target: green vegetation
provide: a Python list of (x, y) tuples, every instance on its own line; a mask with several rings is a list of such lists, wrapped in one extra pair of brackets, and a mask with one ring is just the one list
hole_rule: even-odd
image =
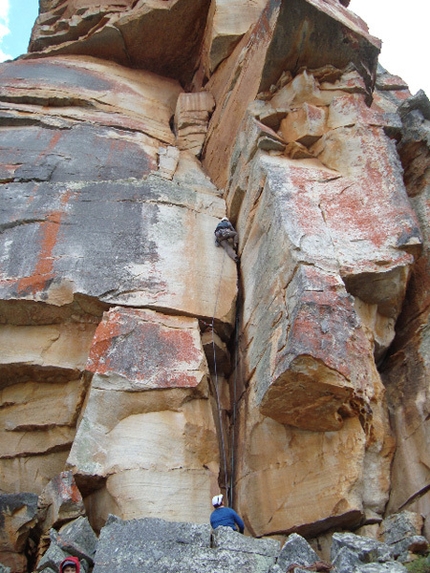
[(407, 569), (409, 573), (430, 573), (430, 560), (428, 556), (419, 557), (413, 561), (404, 564), (405, 568)]

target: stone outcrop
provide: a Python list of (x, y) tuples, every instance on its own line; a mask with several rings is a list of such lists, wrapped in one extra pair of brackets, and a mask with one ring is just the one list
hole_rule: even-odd
[(215, 571), (228, 573), (238, 571), (253, 573), (265, 573), (275, 564), (279, 549), (279, 542), (272, 540), (255, 540), (243, 537), (229, 529), (222, 527), (215, 531), (212, 544), (210, 524), (201, 525), (172, 522), (151, 518), (145, 518), (140, 520), (126, 521), (115, 519), (108, 521), (101, 533), (95, 557), (94, 573), (128, 571), (139, 570), (143, 572), (175, 570), (179, 573), (205, 571)]
[(334, 533), (331, 545), (331, 559), (323, 560), (302, 536), (294, 533), (287, 537), (282, 547), (278, 540), (270, 539), (253, 539), (221, 526), (212, 532), (208, 524), (202, 525), (183, 522), (166, 521), (158, 518), (147, 518), (125, 521), (110, 515), (96, 542), (82, 517), (58, 535), (53, 530), (51, 546), (37, 567), (37, 571), (45, 573), (56, 569), (64, 553), (63, 549), (68, 544), (70, 554), (78, 556), (85, 570), (93, 563), (95, 573), (112, 572), (132, 572), (137, 568), (144, 573), (153, 571), (166, 572), (174, 570), (179, 573), (203, 571), (209, 573), (227, 573), (235, 571), (254, 573), (302, 573), (307, 571), (343, 573), (388, 572), (404, 573), (408, 570), (395, 557), (395, 551), (392, 545), (349, 533)]
[[(201, 570), (205, 561), (222, 563), (222, 571), (283, 571), (295, 562), (282, 559), (269, 543), (216, 532), (211, 543), (208, 523), (211, 496), (221, 491), (243, 518), (252, 537), (302, 535), (316, 548), (331, 545), (332, 534), (361, 532), (390, 545), (389, 561), (425, 550), (430, 511), (427, 443), (429, 350), (427, 344), (429, 261), (427, 198), (430, 168), (430, 102), (422, 91), (412, 97), (404, 81), (378, 66), (380, 42), (348, 7), (348, 0), (203, 0), (122, 0), (112, 3), (89, 0), (43, 0), (26, 55), (0, 65), (0, 201), (0, 468), (3, 494), (39, 496), (37, 511), (17, 544), (8, 537), (5, 565), (20, 573), (37, 562), (38, 570), (54, 570), (69, 549), (97, 573), (114, 566), (111, 558), (95, 558), (95, 545), (81, 551), (79, 539), (102, 532), (97, 552), (110, 551), (106, 529), (125, 532), (133, 522), (152, 540), (162, 529), (184, 544), (183, 570)], [(332, 557), (323, 549), (294, 568), (316, 567), (317, 557), (335, 562), (338, 571), (401, 571), (401, 564), (368, 563), (349, 537)], [(215, 245), (213, 230), (223, 216), (228, 216), (239, 233), (238, 266)], [(61, 542), (69, 523), (79, 523), (74, 542)], [(154, 547), (145, 567), (150, 568), (166, 549)], [(193, 534), (177, 524), (193, 521)]]

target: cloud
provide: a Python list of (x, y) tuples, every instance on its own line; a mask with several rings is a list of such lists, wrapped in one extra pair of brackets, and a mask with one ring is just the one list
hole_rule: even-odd
[(12, 59), (12, 56), (4, 52), (3, 47), (3, 41), (5, 37), (10, 34), (9, 21), (9, 17), (10, 7), (9, 0), (0, 0), (0, 61), (4, 61), (8, 59)]

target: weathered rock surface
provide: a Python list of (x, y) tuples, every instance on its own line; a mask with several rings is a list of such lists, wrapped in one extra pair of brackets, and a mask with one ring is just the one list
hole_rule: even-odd
[(205, 36), (205, 42), (203, 54), (203, 65), (208, 77), (213, 73), (219, 64), (229, 56), (238, 42), (249, 29), (257, 20), (266, 4), (266, 0), (215, 0), (211, 4)]
[(9, 567), (12, 571), (21, 573), (27, 571), (27, 560), (25, 554), (26, 545), (31, 529), (35, 526), (37, 519), (37, 495), (30, 493), (21, 493), (17, 494), (0, 494), (0, 561), (6, 568)]
[(112, 3), (101, 3), (90, 0), (73, 0), (67, 3), (45, 2), (42, 6), (39, 17), (33, 30), (29, 49), (31, 56), (59, 54), (90, 55), (107, 60), (112, 60), (127, 67), (144, 69), (187, 82), (191, 80), (210, 2), (203, 0), (197, 3), (190, 0), (151, 0), (137, 3), (132, 0), (122, 0)]
[(135, 571), (137, 567), (141, 572), (157, 571), (166, 573), (174, 568), (178, 573), (187, 572), (208, 572), (216, 571), (226, 573), (237, 571), (260, 573), (266, 572), (276, 559), (279, 543), (273, 540), (257, 540), (247, 539), (227, 528), (221, 528), (214, 533), (214, 545), (211, 547), (211, 530), (209, 525), (203, 525), (169, 522), (158, 519), (147, 518), (128, 522), (112, 518), (102, 530), (95, 558), (94, 573), (100, 573), (107, 571)]
[[(80, 541), (62, 543), (68, 522), (102, 532), (94, 569), (173, 567), (189, 571), (283, 571), (294, 563), (287, 555), (289, 545), (307, 557), (295, 563), (297, 572), (316, 565), (317, 558), (300, 534), (329, 546), (334, 530), (363, 531), (376, 538), (382, 518), (405, 509), (426, 517), (430, 516), (428, 461), (428, 218), (430, 102), (422, 91), (412, 97), (404, 81), (377, 66), (380, 42), (348, 7), (348, 0), (203, 0), (124, 0), (102, 3), (91, 0), (43, 0), (27, 54), (0, 66), (0, 407), (0, 485), (5, 494), (40, 493), (39, 522), (31, 540), (41, 535), (39, 556), (44, 552), (50, 526), (52, 542), (38, 570), (54, 571), (67, 550), (81, 557), (84, 568), (91, 565), (95, 548), (82, 550)], [(390, 554), (383, 557), (367, 543), (365, 552), (346, 542), (335, 551), (338, 571), (402, 571), (391, 556), (426, 550), (427, 527), (404, 515), (382, 526)], [(280, 553), (273, 543), (219, 531), (209, 540), (210, 497), (221, 490), (244, 518), (248, 532), (258, 537), (293, 533)], [(227, 214), (239, 232), (239, 268), (214, 243), (214, 226)], [(131, 522), (143, 530), (138, 558), (130, 561)], [(126, 555), (111, 555), (113, 534), (124, 535)], [(23, 549), (14, 547), (13, 567), (21, 573), (26, 565)], [(174, 553), (168, 558), (157, 537), (165, 534)], [(175, 522), (194, 522), (193, 533)], [(117, 516), (104, 528), (109, 513)]]
[[(148, 518), (125, 521), (111, 515), (101, 532), (94, 558), (94, 571), (133, 571), (137, 570), (164, 573), (174, 570), (179, 572), (203, 571), (208, 573), (238, 571), (257, 573), (266, 573), (318, 571), (326, 573), (330, 571), (352, 572), (406, 572), (401, 563), (394, 561), (389, 546), (372, 539), (350, 534), (335, 534), (332, 545), (335, 567), (328, 561), (321, 560), (304, 538), (296, 534), (289, 535), (281, 550), (279, 541), (268, 539), (254, 539), (239, 534), (226, 527), (220, 527), (211, 532), (210, 526)], [(60, 557), (54, 535), (51, 549), (50, 566), (56, 568), (55, 560)], [(41, 569), (42, 561), (37, 568), (47, 573), (47, 568)], [(84, 564), (89, 562), (83, 558)]]
[[(403, 137), (398, 146), (401, 159), (405, 167), (405, 180), (410, 200), (417, 214), (423, 234), (424, 249), (413, 268), (408, 293), (397, 328), (398, 335), (383, 368), (383, 378), (386, 385), (389, 404), (391, 421), (398, 437), (398, 441), (394, 459), (392, 477), (395, 487), (390, 498), (389, 507), (390, 512), (406, 509), (427, 516), (430, 508), (427, 494), (430, 475), (427, 466), (428, 450), (422, 446), (427, 443), (428, 427), (428, 380), (427, 367), (429, 314), (428, 309), (428, 288), (430, 272), (429, 262), (428, 199), (430, 189), (430, 174), (428, 166), (428, 160), (430, 156), (430, 124), (429, 101), (422, 91), (400, 106), (403, 124)], [(424, 529), (426, 536), (430, 533), (426, 522)]]
[[(142, 515), (157, 516), (169, 507), (168, 514), (172, 519), (178, 514), (198, 522), (207, 522), (207, 501), (217, 489), (218, 465), (218, 447), (216, 429), (209, 397), (207, 362), (201, 343), (197, 319), (168, 316), (148, 310), (114, 308), (105, 315), (96, 332), (87, 365), (87, 370), (94, 373), (85, 411), (68, 460), (78, 481), (87, 492), (95, 491), (92, 499), (102, 499), (97, 515), (91, 515), (93, 519), (106, 519), (109, 512), (113, 512), (127, 520)], [(100, 478), (106, 478), (105, 488), (100, 489)]]
[(66, 471), (54, 477), (47, 485), (39, 496), (38, 505), (38, 526), (44, 532), (48, 532), (52, 527), (57, 528), (67, 522), (85, 515), (85, 508), (81, 494), (75, 482), (72, 472)]

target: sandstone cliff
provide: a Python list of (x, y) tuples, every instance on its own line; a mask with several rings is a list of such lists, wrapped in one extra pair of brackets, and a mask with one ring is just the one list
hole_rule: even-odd
[[(345, 0), (118, 0), (111, 4), (93, 0), (41, 0), (27, 55), (0, 65), (1, 216), (0, 225), (0, 461), (2, 494), (41, 495), (64, 470), (71, 470), (92, 527), (99, 532), (110, 513), (121, 519), (149, 518), (208, 523), (211, 496), (222, 490), (244, 518), (248, 533), (257, 537), (298, 533), (320, 546), (335, 529), (357, 530), (365, 525), (374, 536), (382, 519), (405, 509), (429, 517), (430, 463), (428, 459), (429, 383), (429, 281), (430, 103), (423, 91), (413, 96), (403, 81), (377, 66), (380, 44)], [(214, 227), (227, 214), (239, 232), (239, 265), (214, 244)], [(18, 571), (26, 571), (23, 543), (4, 543), (0, 561)], [(56, 520), (48, 519), (35, 544)]]

